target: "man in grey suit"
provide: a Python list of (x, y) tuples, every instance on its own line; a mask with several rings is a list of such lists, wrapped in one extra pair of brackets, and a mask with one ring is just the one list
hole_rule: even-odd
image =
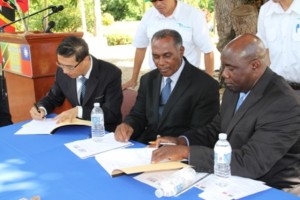
[[(221, 56), (221, 61), (223, 68), (222, 74), (227, 88), (223, 96), (220, 112), (209, 125), (196, 131), (197, 133), (176, 138), (167, 137), (158, 139), (156, 143), (167, 142), (173, 142), (179, 144), (178, 146), (165, 146), (157, 150), (153, 153), (152, 160), (154, 163), (164, 159), (178, 160), (184, 158), (189, 158), (189, 162), (198, 172), (213, 172), (214, 156), (213, 148), (218, 138), (218, 133), (227, 133), (229, 141), (233, 150), (231, 164), (231, 174), (259, 180), (266, 182), (267, 185), (294, 193), (300, 195), (300, 104), (299, 100), (294, 92), (285, 80), (265, 65), (265, 48), (262, 42), (257, 36), (249, 34), (244, 34), (231, 41), (223, 50)], [(243, 102), (239, 108), (235, 108), (241, 93), (246, 95)]]
[[(188, 134), (192, 130), (203, 126), (212, 120), (213, 116), (219, 111), (219, 86), (217, 81), (201, 70), (193, 66), (183, 57), (184, 49), (182, 45), (182, 39), (178, 31), (165, 29), (155, 33), (151, 41), (153, 60), (157, 68), (143, 76), (141, 79), (136, 102), (131, 111), (122, 124), (118, 126), (115, 132), (115, 137), (117, 141), (127, 141), (130, 139), (136, 140), (148, 144), (149, 141), (155, 140), (158, 135), (163, 136), (178, 136), (184, 133)], [(169, 88), (168, 94), (169, 98), (165, 98), (166, 88)]]
[(105, 128), (109, 131), (114, 131), (117, 125), (121, 123), (122, 118), (121, 111), (121, 104), (123, 99), (121, 85), (121, 70), (112, 64), (101, 60), (99, 60), (89, 54), (89, 49), (87, 44), (83, 39), (73, 36), (71, 36), (64, 39), (58, 47), (57, 50), (57, 69), (55, 82), (46, 96), (37, 103), (38, 111), (35, 106), (31, 108), (30, 113), (33, 119), (41, 119), (46, 115), (51, 112), (57, 107), (63, 104), (64, 100), (67, 99), (71, 104), (74, 107), (65, 111), (55, 117), (57, 121), (71, 120), (74, 118), (81, 118), (86, 120), (90, 120), (91, 111), (95, 102), (99, 102), (103, 110), (104, 114)]

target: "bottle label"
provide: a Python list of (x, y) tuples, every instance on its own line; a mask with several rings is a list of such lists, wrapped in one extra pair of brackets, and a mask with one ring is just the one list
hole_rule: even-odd
[(231, 161), (231, 153), (224, 154), (215, 152), (214, 154), (215, 162), (218, 163), (230, 163)]
[(94, 126), (98, 124), (100, 124), (101, 120), (100, 116), (92, 116), (91, 118), (92, 126)]

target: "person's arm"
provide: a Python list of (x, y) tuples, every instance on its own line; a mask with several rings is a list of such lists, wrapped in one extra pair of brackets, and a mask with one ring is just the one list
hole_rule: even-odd
[(205, 53), (204, 56), (205, 69), (206, 73), (207, 73), (211, 76), (213, 77), (214, 71), (214, 52), (208, 52), (210, 53)]
[(65, 96), (61, 86), (66, 84), (69, 80), (70, 78), (62, 72), (62, 69), (58, 68), (56, 72), (54, 84), (51, 87), (49, 91), (46, 96), (45, 96), (37, 102), (38, 107), (42, 107), (44, 108), (46, 112), (43, 114), (50, 114), (56, 108), (60, 106), (64, 103), (65, 99)]
[(122, 85), (122, 88), (123, 90), (132, 87), (130, 88), (134, 88), (137, 84), (139, 73), (144, 59), (147, 48), (136, 48), (134, 60), (134, 65), (132, 74), (131, 79)]

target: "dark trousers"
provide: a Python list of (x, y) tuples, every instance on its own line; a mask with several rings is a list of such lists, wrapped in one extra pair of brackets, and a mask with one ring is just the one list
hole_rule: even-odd
[(6, 91), (5, 82), (3, 76), (0, 76), (0, 109), (0, 128), (1, 126), (5, 126), (11, 124), (12, 124), (10, 112), (9, 113), (8, 99)]

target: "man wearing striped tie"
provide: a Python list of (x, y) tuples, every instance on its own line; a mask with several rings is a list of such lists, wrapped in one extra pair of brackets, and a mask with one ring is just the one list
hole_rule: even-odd
[(64, 39), (58, 47), (57, 50), (57, 69), (55, 81), (48, 94), (37, 103), (37, 107), (33, 106), (30, 111), (30, 113), (33, 119), (41, 119), (46, 115), (51, 112), (57, 107), (63, 104), (64, 100), (66, 99), (71, 103), (72, 108), (61, 113), (54, 118), (58, 121), (71, 120), (75, 118), (81, 118), (86, 120), (90, 120), (91, 111), (95, 102), (99, 102), (103, 110), (105, 118), (104, 117), (106, 131), (114, 131), (116, 126), (120, 123), (122, 118), (121, 111), (121, 104), (123, 99), (121, 85), (121, 70), (112, 64), (96, 58), (89, 54), (89, 49), (87, 44), (83, 39), (73, 36), (71, 36)]
[(155, 33), (151, 39), (152, 57), (157, 69), (154, 70), (142, 76), (136, 102), (133, 108), (122, 124), (118, 126), (115, 132), (115, 139), (122, 142), (132, 139), (148, 144), (149, 141), (155, 140), (158, 135), (163, 136), (177, 136), (190, 133), (193, 129), (201, 127), (208, 123), (219, 110), (219, 83), (206, 73), (195, 67), (184, 57), (184, 49), (181, 36), (177, 31), (169, 29), (165, 29)]

